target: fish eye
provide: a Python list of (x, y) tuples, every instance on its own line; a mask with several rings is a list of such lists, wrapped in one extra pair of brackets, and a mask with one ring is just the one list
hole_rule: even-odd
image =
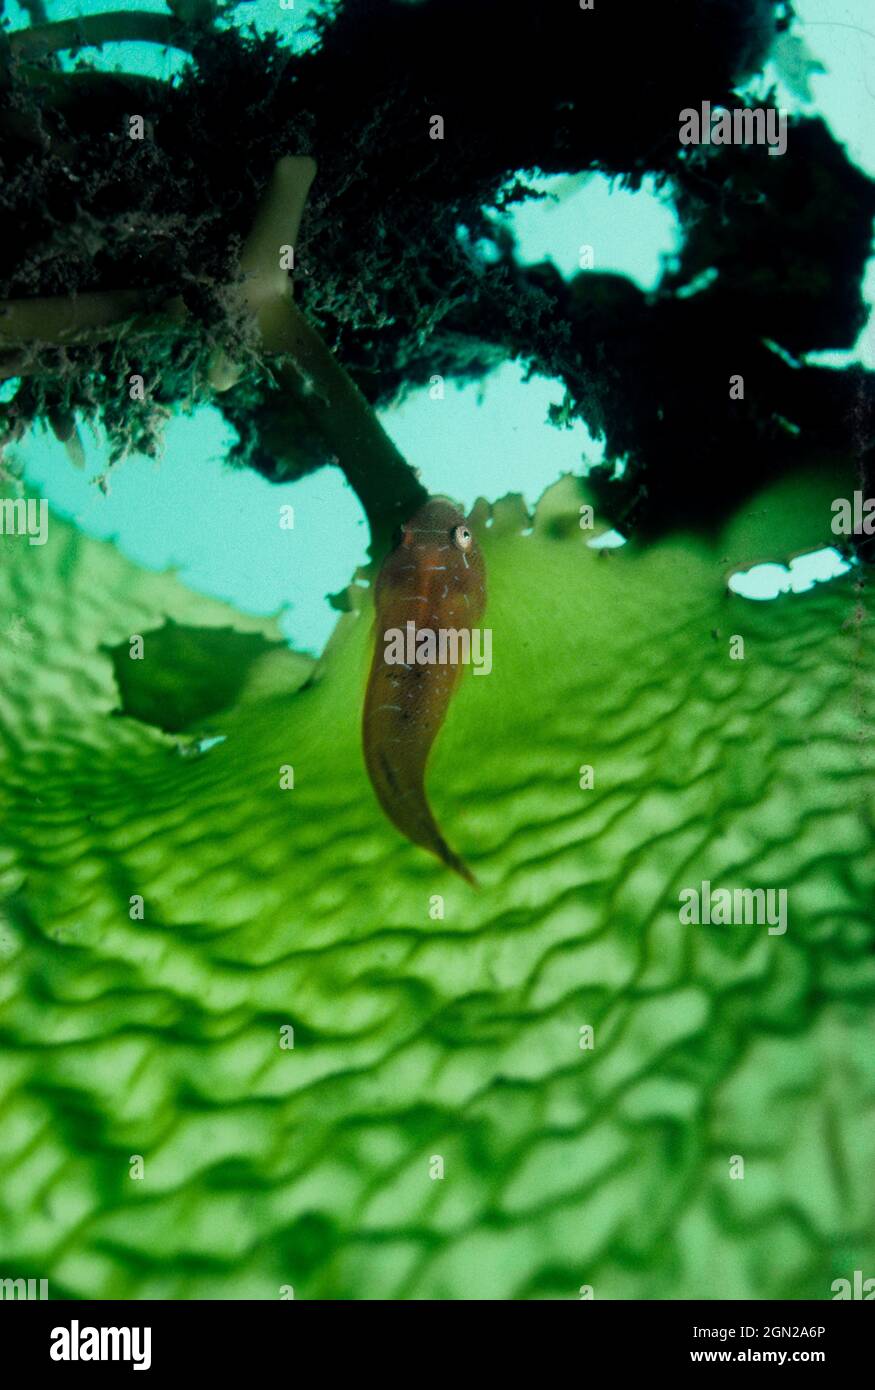
[(463, 525), (454, 526), (451, 536), (453, 542), (461, 551), (468, 551), (473, 543), (473, 536), (467, 526)]

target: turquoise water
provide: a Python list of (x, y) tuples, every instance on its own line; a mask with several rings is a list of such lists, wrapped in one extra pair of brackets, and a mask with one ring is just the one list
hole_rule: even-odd
[[(339, 471), (330, 468), (287, 487), (274, 488), (257, 475), (232, 471), (222, 462), (234, 437), (216, 410), (206, 407), (170, 422), (160, 463), (133, 457), (114, 470), (106, 497), (94, 483), (106, 466), (105, 442), (99, 435), (84, 438), (86, 467), (75, 471), (63, 447), (48, 433), (29, 439), (19, 450), (28, 482), (46, 495), (56, 510), (94, 537), (113, 539), (123, 553), (149, 568), (176, 567), (186, 584), (255, 614), (279, 614), (283, 632), (298, 649), (320, 651), (336, 620), (326, 596), (341, 589), (366, 557), (367, 529), (361, 507)], [(382, 414), (384, 426), (432, 493), (446, 493), (470, 508), (479, 494), (493, 500), (510, 491), (521, 492), (530, 506), (562, 472), (578, 472), (601, 458), (601, 448), (580, 423), (563, 432), (546, 426), (548, 407), (562, 400), (560, 384), (537, 379), (526, 382), (520, 366), (507, 364), (481, 383), (458, 389), (449, 382), (440, 402), (419, 390)], [(525, 262), (549, 259), (567, 276), (577, 270), (580, 245), (594, 246), (596, 268), (627, 274), (644, 290), (653, 290), (679, 243), (672, 207), (647, 184), (633, 195), (600, 176), (544, 179), (529, 170), (532, 187), (550, 196), (519, 206), (510, 220)], [(869, 6), (862, 0), (842, 4), (810, 0), (798, 7), (810, 53), (827, 71), (810, 73), (813, 100), (859, 165), (875, 175), (871, 90), (875, 90), (875, 35), (866, 28)], [(783, 556), (731, 581), (736, 593), (764, 600), (788, 589), (798, 592), (847, 569), (834, 550), (789, 561)], [(183, 55), (141, 44), (112, 46), (100, 55), (101, 64), (168, 78), (185, 63)], [(238, 22), (279, 31), (300, 48), (308, 41), (306, 5), (288, 11), (261, 0), (237, 8)], [(875, 366), (875, 342), (870, 321), (852, 352), (814, 354), (812, 360), (839, 365), (854, 359)], [(771, 67), (757, 86), (764, 91), (777, 80), (780, 101), (792, 110), (805, 106)], [(49, 5), (49, 17), (117, 8), (112, 0), (85, 6)], [(287, 503), (295, 507), (294, 531), (279, 529), (279, 508)], [(875, 303), (875, 259), (869, 264), (868, 303)], [(14, 4), (9, 14), (13, 28), (28, 21)], [(477, 452), (476, 489), (471, 485), (471, 451)]]

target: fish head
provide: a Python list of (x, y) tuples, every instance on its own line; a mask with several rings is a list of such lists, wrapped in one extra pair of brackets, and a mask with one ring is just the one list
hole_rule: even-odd
[(387, 560), (381, 573), (378, 594), (392, 591), (424, 596), (425, 602), (418, 612), (411, 611), (410, 615), (422, 624), (427, 614), (438, 616), (446, 626), (455, 621), (468, 626), (478, 621), (485, 607), (485, 564), (477, 538), (462, 512), (448, 498), (436, 497), (428, 500), (402, 527), (398, 544)]

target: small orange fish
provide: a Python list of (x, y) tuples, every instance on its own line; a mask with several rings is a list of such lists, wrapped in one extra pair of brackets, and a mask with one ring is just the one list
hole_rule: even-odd
[[(461, 661), (445, 658), (464, 643), (470, 651), (471, 631), (481, 618), (486, 603), (485, 568), (482, 554), (463, 516), (447, 499), (431, 498), (404, 527), (400, 543), (382, 565), (375, 588), (376, 642), (364, 704), (363, 741), (366, 768), (378, 799), (388, 818), (410, 841), (430, 851), (470, 883), (477, 884), (473, 874), (444, 839), (428, 805), (424, 784), (426, 762), (461, 674)], [(415, 649), (422, 659), (409, 660)]]

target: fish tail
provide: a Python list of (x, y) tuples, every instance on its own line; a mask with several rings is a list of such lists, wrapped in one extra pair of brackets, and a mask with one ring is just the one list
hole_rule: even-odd
[(434, 848), (435, 853), (447, 867), (456, 873), (474, 888), (479, 890), (480, 886), (479, 881), (471, 870), (461, 857), (454, 852), (442, 837), (438, 837), (438, 841)]

